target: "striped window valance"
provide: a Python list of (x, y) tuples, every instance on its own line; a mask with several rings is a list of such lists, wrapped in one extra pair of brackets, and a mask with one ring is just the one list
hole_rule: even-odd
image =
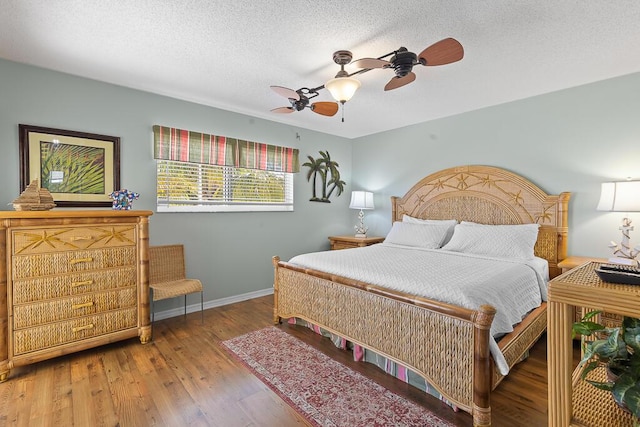
[(154, 158), (158, 159), (243, 168), (292, 173), (299, 172), (299, 150), (290, 148), (248, 141), (173, 128), (154, 125)]

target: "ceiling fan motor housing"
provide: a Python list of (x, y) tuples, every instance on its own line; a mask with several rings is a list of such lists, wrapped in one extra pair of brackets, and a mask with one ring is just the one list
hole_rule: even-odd
[(350, 63), (352, 59), (352, 54), (350, 51), (344, 50), (340, 50), (335, 52), (334, 51), (333, 58), (334, 62), (339, 65), (346, 65)]
[(413, 66), (417, 64), (417, 56), (415, 53), (407, 51), (406, 48), (401, 47), (390, 60), (395, 72), (397, 77), (403, 77), (412, 71)]
[(301, 95), (299, 100), (292, 100), (291, 99), (292, 105), (297, 111), (302, 111), (309, 103), (309, 99), (305, 96)]

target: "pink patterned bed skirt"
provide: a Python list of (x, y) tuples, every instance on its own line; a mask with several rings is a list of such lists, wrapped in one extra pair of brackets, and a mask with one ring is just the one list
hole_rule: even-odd
[(430, 395), (435, 397), (449, 406), (456, 412), (459, 410), (457, 406), (449, 401), (422, 377), (408, 368), (374, 352), (360, 345), (350, 342), (345, 338), (327, 331), (316, 325), (303, 319), (295, 318), (289, 318), (288, 323), (292, 325), (298, 325), (305, 326), (312, 330), (316, 333), (330, 339), (336, 347), (345, 350), (352, 350), (354, 361), (373, 363), (388, 374), (425, 392)]

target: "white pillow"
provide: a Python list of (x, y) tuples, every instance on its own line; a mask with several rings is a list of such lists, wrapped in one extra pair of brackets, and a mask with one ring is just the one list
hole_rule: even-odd
[(403, 222), (394, 222), (392, 228), (384, 240), (385, 243), (391, 243), (401, 245), (426, 248), (431, 249), (436, 249), (441, 247), (448, 230), (451, 227), (447, 224), (418, 224)]
[(449, 228), (445, 237), (442, 243), (442, 245), (446, 244), (450, 240), (452, 236), (454, 231), (454, 226), (459, 222), (455, 219), (449, 220), (444, 220), (422, 219), (412, 217), (406, 214), (403, 214), (402, 222), (408, 223), (423, 224), (448, 224)]
[(534, 248), (538, 234), (539, 224), (501, 225), (488, 225), (472, 223), (463, 221), (455, 226), (453, 235), (450, 241), (441, 249), (453, 251), (504, 258), (529, 259), (534, 258)]

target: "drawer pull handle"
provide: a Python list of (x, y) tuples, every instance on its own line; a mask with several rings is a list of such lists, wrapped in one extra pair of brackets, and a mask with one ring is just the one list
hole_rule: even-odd
[(81, 286), (89, 285), (93, 284), (93, 280), (87, 280), (85, 281), (72, 282), (71, 284), (72, 289), (73, 288)]
[(94, 328), (94, 324), (88, 324), (88, 325), (77, 327), (72, 328), (72, 332), (78, 332), (84, 330), (86, 330)]
[(70, 237), (70, 239), (69, 240), (73, 242), (75, 241), (84, 240), (92, 240), (93, 238), (92, 236), (88, 235), (86, 236), (76, 236)]
[(80, 264), (78, 263), (92, 262), (93, 260), (93, 258), (92, 258), (88, 257), (90, 258), (85, 258), (75, 259), (71, 260), (70, 263), (71, 265)]
[(72, 305), (72, 309), (76, 310), (77, 309), (88, 307), (90, 307), (94, 305), (94, 302), (90, 301), (92, 302), (80, 303), (82, 304), (76, 304)]

